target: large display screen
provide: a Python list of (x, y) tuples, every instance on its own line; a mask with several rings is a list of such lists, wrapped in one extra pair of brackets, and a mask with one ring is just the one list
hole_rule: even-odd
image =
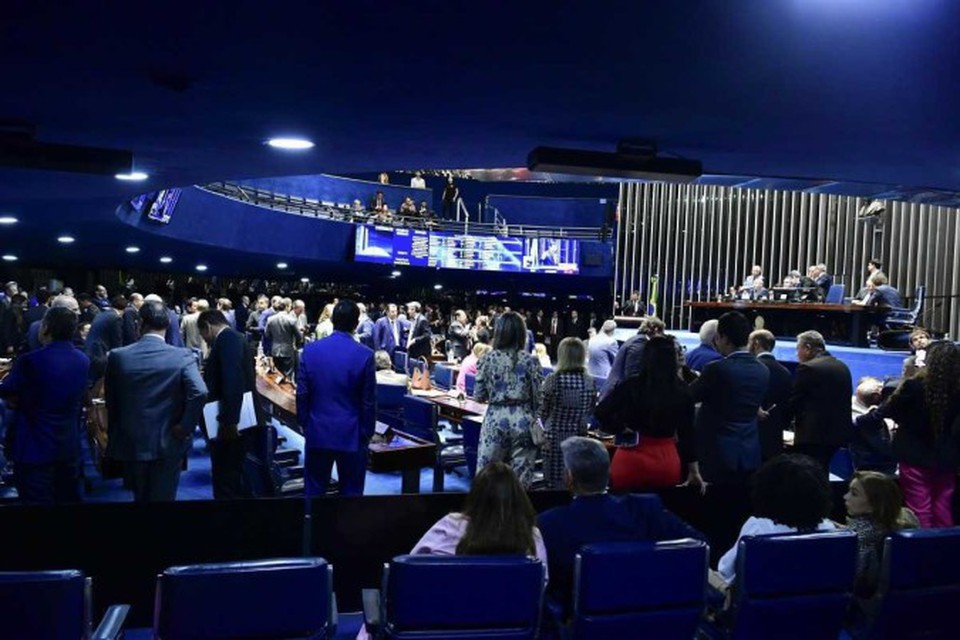
[(147, 214), (148, 219), (165, 224), (169, 222), (182, 192), (178, 187), (159, 191)]
[(533, 239), (508, 236), (473, 235), (451, 232), (357, 225), (355, 248), (355, 260), (359, 261), (402, 266), (425, 266), (444, 269), (457, 269), (508, 272), (560, 273), (579, 274), (579, 241), (566, 239), (538, 238)]

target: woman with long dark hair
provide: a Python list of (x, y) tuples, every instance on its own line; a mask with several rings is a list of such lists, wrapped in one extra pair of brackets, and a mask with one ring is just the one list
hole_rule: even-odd
[(630, 444), (618, 448), (613, 458), (611, 468), (611, 488), (617, 491), (648, 490), (672, 486), (681, 483), (685, 471), (687, 483), (703, 490), (705, 486), (696, 457), (694, 435), (694, 402), (687, 386), (681, 378), (675, 339), (669, 336), (653, 336), (648, 341), (642, 353), (639, 375), (623, 380), (602, 400), (595, 413), (604, 431), (622, 435)]
[(531, 485), (535, 460), (538, 448), (533, 441), (531, 433), (537, 413), (539, 393), (543, 377), (542, 368), (538, 360), (525, 352), (526, 332), (525, 323), (520, 315), (511, 311), (499, 316), (495, 324), (492, 350), (479, 361), (474, 392), (475, 399), (489, 404), (482, 423), (478, 453), (478, 469), (494, 462), (507, 462), (516, 473), (522, 485), (527, 489)]
[(953, 527), (952, 502), (960, 453), (960, 426), (957, 421), (960, 414), (960, 350), (951, 342), (943, 341), (931, 343), (926, 351), (926, 366), (913, 377), (905, 379), (893, 394), (877, 411), (879, 416), (893, 419), (899, 426), (893, 437), (892, 448), (899, 465), (899, 478), (906, 505), (915, 513), (922, 527)]

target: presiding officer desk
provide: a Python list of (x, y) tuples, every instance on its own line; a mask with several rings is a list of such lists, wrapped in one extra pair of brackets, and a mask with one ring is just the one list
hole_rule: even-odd
[(869, 346), (867, 329), (881, 312), (876, 308), (850, 304), (829, 304), (816, 302), (734, 301), (688, 302), (684, 304), (691, 309), (690, 332), (697, 333), (705, 321), (718, 318), (729, 311), (737, 311), (744, 314), (753, 325), (758, 326), (758, 319), (763, 327), (779, 338), (794, 338), (800, 333), (807, 330), (819, 330), (827, 343), (865, 348)]

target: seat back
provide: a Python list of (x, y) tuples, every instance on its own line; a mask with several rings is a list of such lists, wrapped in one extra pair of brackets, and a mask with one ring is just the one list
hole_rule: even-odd
[(467, 396), (472, 397), (474, 393), (475, 383), (476, 379), (476, 375), (472, 373), (465, 373), (465, 390)]
[(919, 318), (923, 308), (925, 296), (925, 285), (916, 287), (914, 300), (911, 311), (914, 324)]
[(429, 441), (435, 441), (437, 436), (439, 410), (436, 404), (426, 399), (406, 394), (402, 399), (402, 430), (410, 434)]
[(463, 435), (463, 450), (470, 480), (475, 476), (477, 467), (479, 440), (480, 433), (482, 426), (482, 418), (478, 416), (464, 416), (461, 421), (461, 427)]
[(704, 607), (709, 549), (704, 542), (687, 539), (669, 542), (627, 542), (592, 544), (584, 546), (574, 560), (573, 639), (644, 637), (662, 640), (693, 638)]
[(393, 353), (393, 360), (394, 370), (398, 373), (408, 374), (407, 365), (408, 357), (406, 352), (397, 350)]
[(839, 304), (843, 302), (845, 291), (845, 284), (834, 284), (830, 286), (824, 301), (829, 304)]
[(879, 608), (874, 637), (895, 639), (930, 638), (945, 638), (956, 636), (956, 612), (960, 597), (960, 527), (945, 529), (933, 529), (902, 531), (891, 534), (885, 542), (879, 591)]
[(437, 388), (444, 390), (449, 390), (454, 385), (454, 370), (443, 363), (438, 363), (434, 369), (434, 383)]
[(839, 635), (844, 615), (850, 601), (857, 568), (857, 536), (850, 530), (804, 534), (790, 534), (741, 538), (738, 544), (736, 575), (737, 574), (733, 638), (791, 638), (810, 640), (821, 638), (834, 640)]
[(88, 636), (90, 629), (90, 601), (89, 582), (81, 571), (73, 570), (0, 573), (0, 636), (12, 638), (40, 638), (54, 640), (77, 640)]
[(294, 638), (321, 637), (329, 631), (333, 621), (332, 568), (322, 557), (195, 565), (169, 568), (158, 577), (154, 615), (154, 635), (162, 640), (175, 640), (179, 638), (232, 639), (273, 637)]
[(376, 399), (377, 419), (392, 427), (400, 427), (402, 423), (402, 419), (401, 415), (403, 399), (407, 396), (407, 388), (403, 385), (388, 384), (376, 383)]
[(536, 637), (544, 584), (544, 568), (539, 560), (523, 556), (445, 556), (409, 555), (397, 557), (385, 568), (381, 599), (383, 625), (387, 638), (403, 639), (434, 640), (455, 638), (516, 640)]

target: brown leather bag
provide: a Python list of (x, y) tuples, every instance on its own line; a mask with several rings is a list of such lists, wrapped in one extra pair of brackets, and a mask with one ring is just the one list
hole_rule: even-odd
[(423, 369), (415, 368), (412, 373), (411, 384), (411, 389), (416, 390), (428, 391), (432, 389), (429, 371), (429, 363), (425, 357), (421, 357), (420, 359), (423, 363)]

